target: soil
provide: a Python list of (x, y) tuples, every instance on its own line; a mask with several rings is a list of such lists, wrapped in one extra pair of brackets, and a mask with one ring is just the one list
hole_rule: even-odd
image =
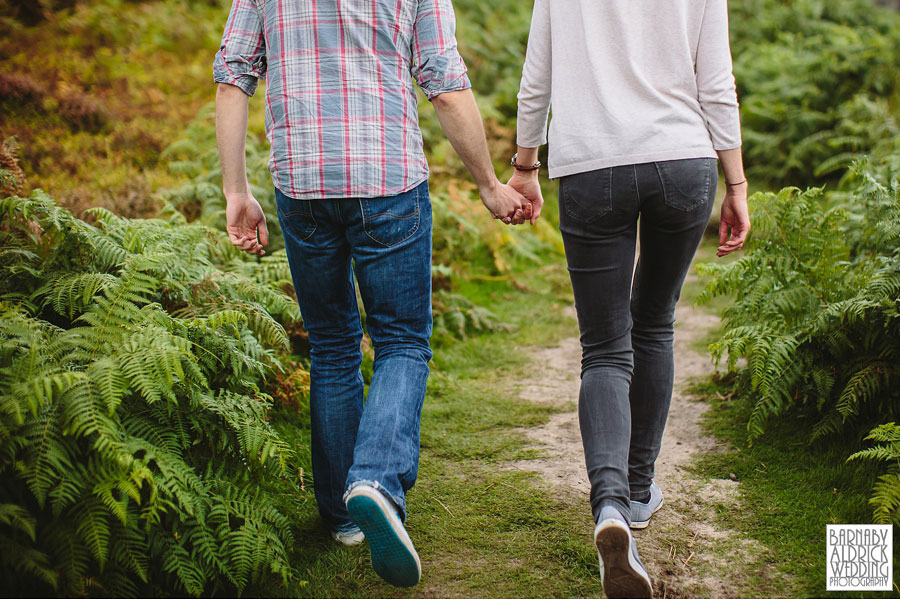
[[(713, 369), (709, 357), (692, 349), (691, 342), (703, 338), (718, 322), (719, 318), (682, 301), (676, 311), (675, 348), (675, 390), (654, 478), (663, 491), (664, 502), (647, 529), (634, 531), (640, 555), (653, 581), (655, 596), (659, 598), (735, 598), (748, 595), (770, 570), (759, 560), (772, 557), (760, 542), (745, 538), (727, 527), (727, 514), (742, 505), (737, 483), (726, 476), (721, 479), (706, 479), (691, 471), (695, 456), (722, 450), (723, 445), (701, 429), (700, 422), (707, 405), (684, 392), (691, 382), (707, 376)], [(553, 347), (533, 350), (532, 378), (521, 382), (519, 397), (560, 409), (545, 425), (524, 432), (537, 443), (541, 458), (513, 463), (510, 468), (536, 472), (558, 496), (576, 500), (585, 508), (585, 536), (590, 539), (592, 532), (588, 484), (576, 408), (580, 383), (580, 345), (577, 337), (571, 337)]]

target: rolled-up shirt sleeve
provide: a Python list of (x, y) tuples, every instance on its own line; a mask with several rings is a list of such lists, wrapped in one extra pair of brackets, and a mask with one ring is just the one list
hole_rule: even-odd
[(715, 150), (729, 150), (741, 147), (741, 136), (739, 110), (729, 41), (727, 0), (707, 0), (701, 27), (696, 63), (696, 75), (699, 100)]
[(267, 67), (265, 38), (262, 20), (255, 0), (234, 0), (227, 22), (220, 47), (215, 57), (213, 68), (214, 82), (224, 83), (240, 87), (248, 96), (253, 96), (258, 84), (258, 80), (265, 77)]
[(429, 100), (442, 93), (467, 89), (471, 87), (465, 63), (458, 51), (455, 35), (456, 22), (451, 0), (419, 0), (412, 38), (412, 75)]

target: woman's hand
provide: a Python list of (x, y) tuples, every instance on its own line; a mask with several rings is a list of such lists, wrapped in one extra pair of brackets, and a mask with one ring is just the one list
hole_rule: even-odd
[(526, 172), (516, 170), (507, 184), (531, 202), (531, 211), (530, 221), (533, 226), (541, 214), (541, 210), (544, 202), (538, 176), (537, 170)]
[(719, 246), (717, 250), (717, 256), (722, 257), (742, 248), (751, 227), (747, 199), (748, 186), (746, 182), (734, 185), (727, 185), (726, 194), (722, 205), (719, 229)]

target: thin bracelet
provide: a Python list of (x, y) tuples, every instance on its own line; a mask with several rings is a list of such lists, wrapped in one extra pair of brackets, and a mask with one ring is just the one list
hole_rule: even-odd
[(743, 184), (744, 184), (747, 182), (746, 178), (745, 180), (735, 183), (730, 183), (726, 182), (726, 186), (737, 186)]

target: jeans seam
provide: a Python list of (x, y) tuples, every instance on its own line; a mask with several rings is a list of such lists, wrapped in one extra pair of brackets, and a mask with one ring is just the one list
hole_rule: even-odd
[(639, 187), (639, 182), (636, 171), (637, 166), (634, 163), (632, 166), (633, 171), (633, 175), (635, 186), (636, 198), (635, 200), (639, 210), (642, 204), (641, 201), (641, 197)]
[(668, 195), (666, 189), (665, 179), (663, 175), (662, 170), (658, 162), (654, 163), (662, 191), (663, 197), (663, 202), (668, 205), (667, 201)]

